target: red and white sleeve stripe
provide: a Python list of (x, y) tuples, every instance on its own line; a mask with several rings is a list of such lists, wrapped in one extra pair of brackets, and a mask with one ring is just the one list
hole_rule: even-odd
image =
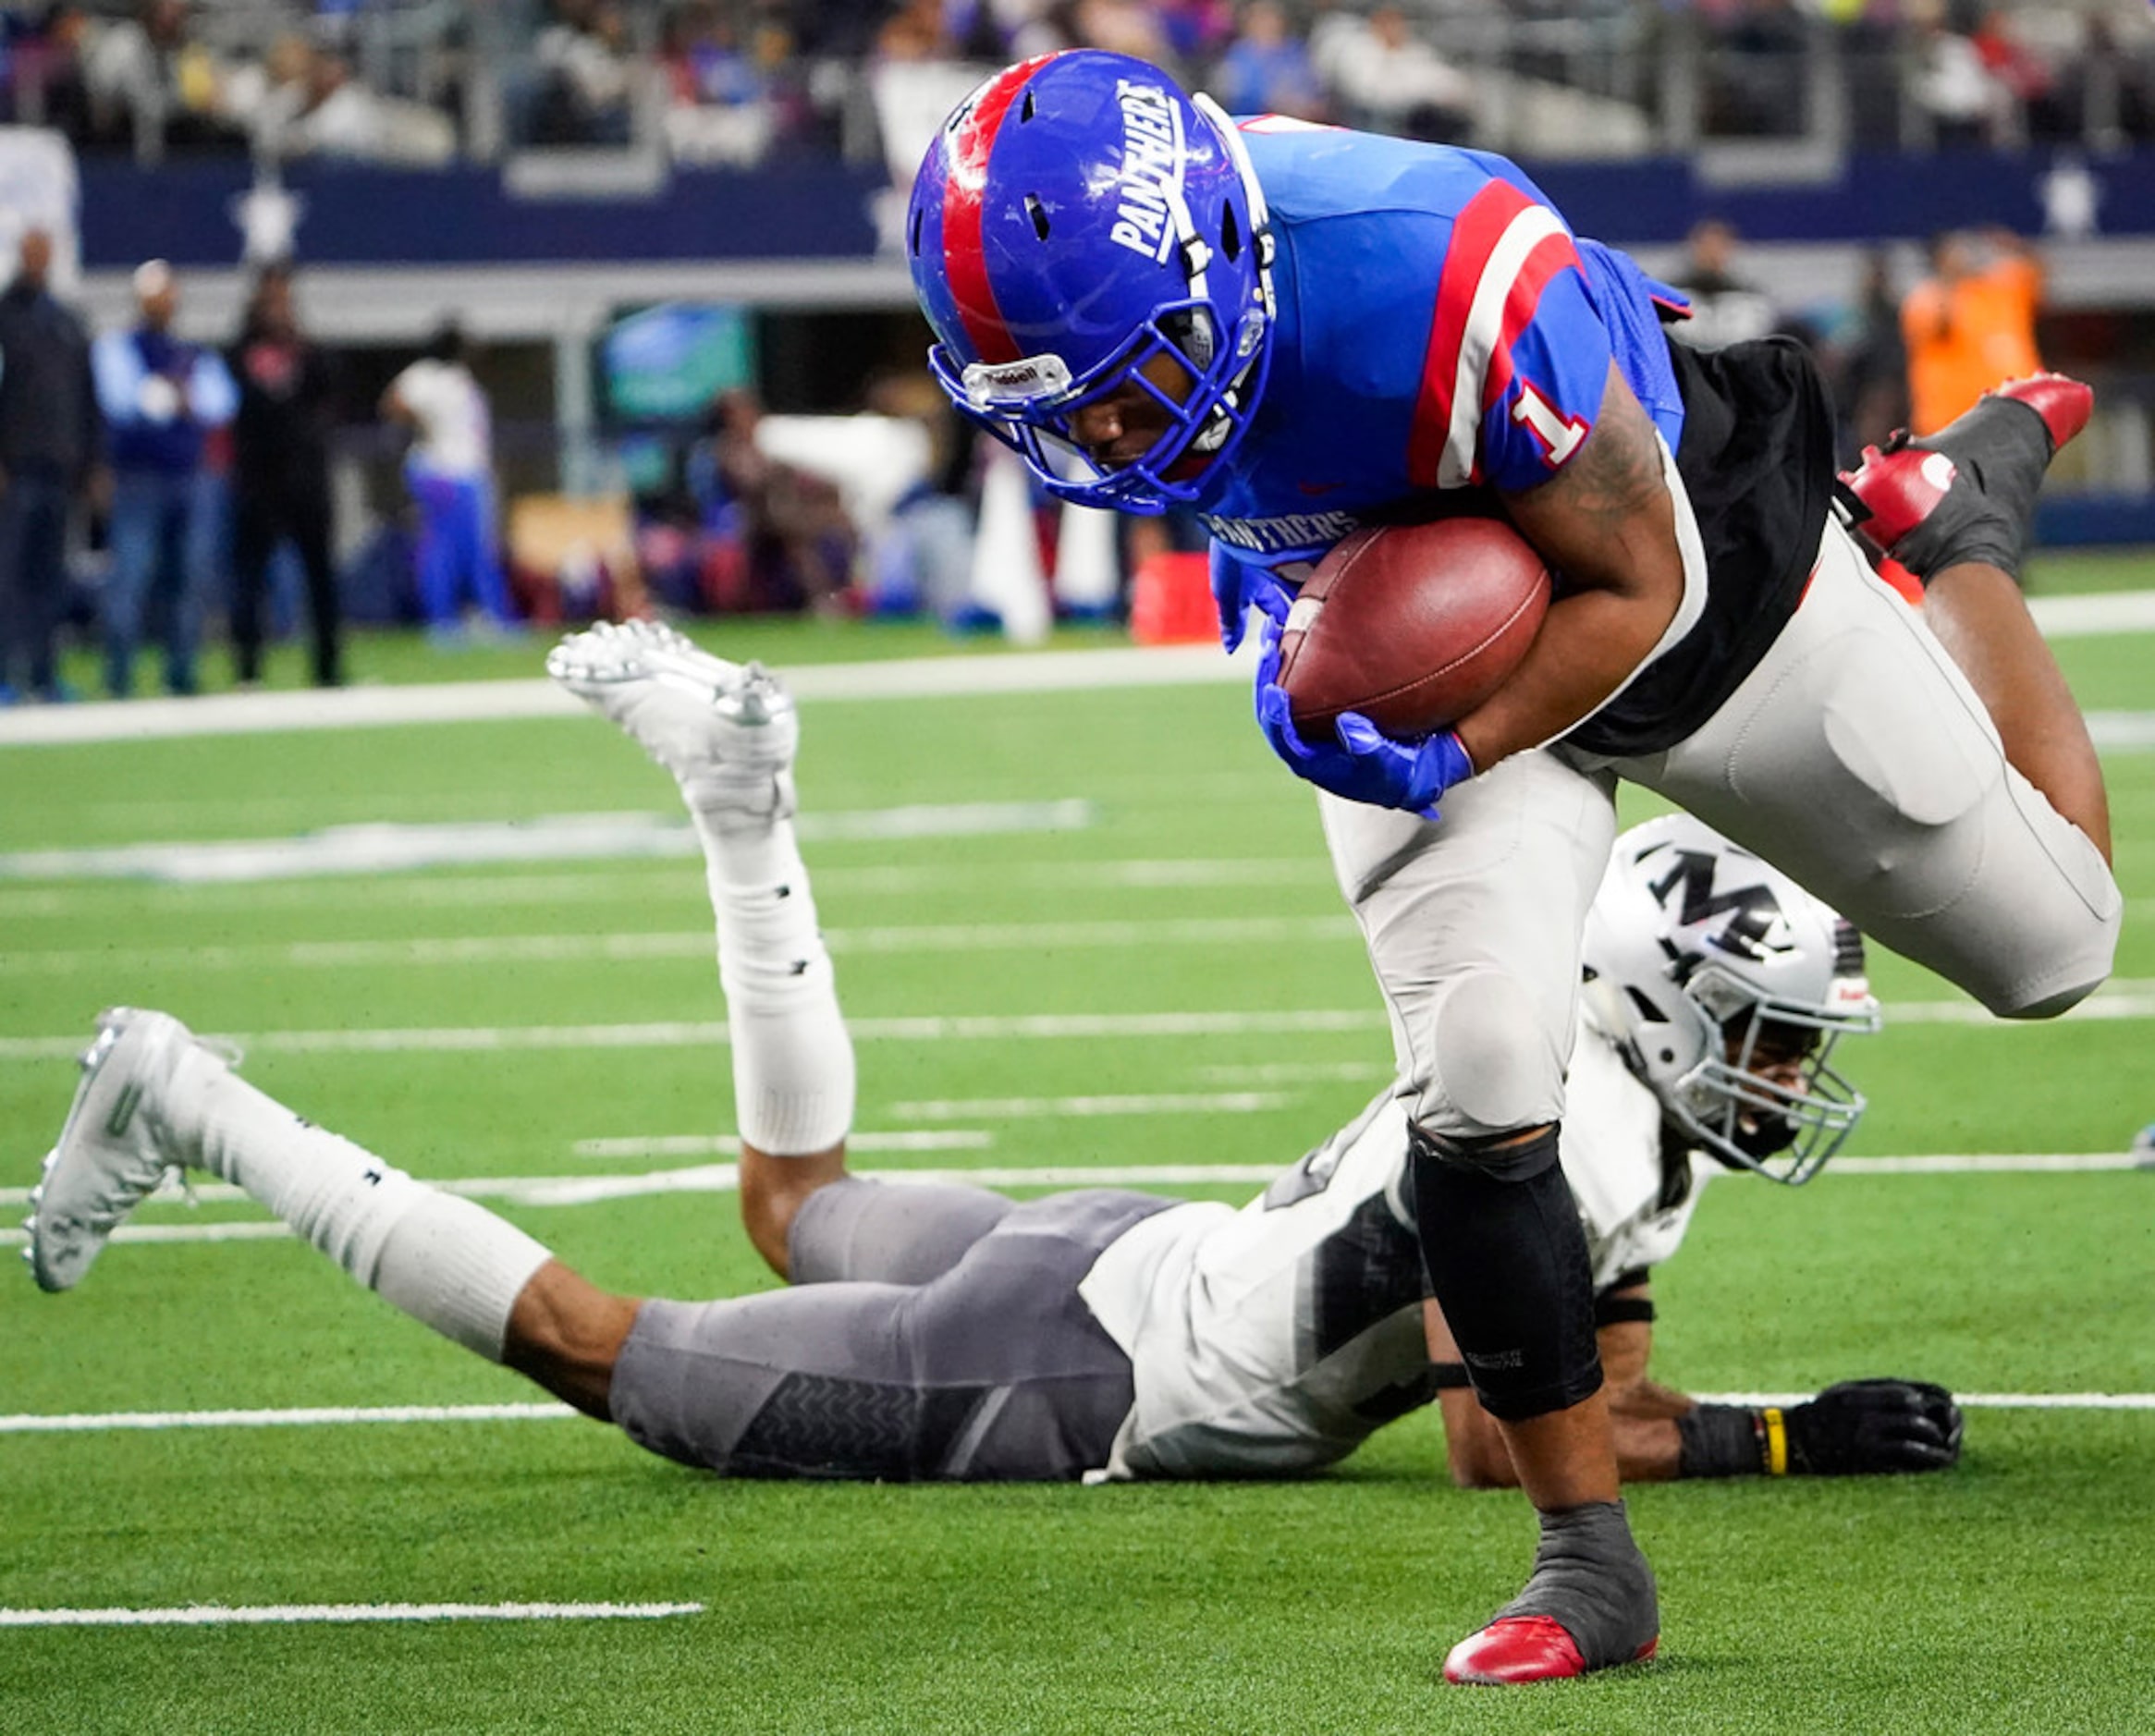
[(1545, 285), (1561, 270), (1579, 264), (1571, 235), (1556, 213), (1507, 182), (1494, 179), (1471, 200), (1455, 219), (1439, 284), (1408, 448), (1408, 478), (1416, 487), (1458, 487), (1479, 479), (1478, 434), (1481, 416), (1505, 391), (1512, 379), (1512, 345), (1534, 317)]

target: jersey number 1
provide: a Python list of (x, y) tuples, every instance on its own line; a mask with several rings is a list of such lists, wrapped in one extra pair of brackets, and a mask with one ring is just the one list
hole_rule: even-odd
[(1532, 382), (1522, 380), (1511, 414), (1512, 420), (1528, 430), (1543, 447), (1543, 461), (1551, 471), (1561, 467), (1573, 453), (1589, 430), (1582, 419), (1564, 417), (1541, 396)]

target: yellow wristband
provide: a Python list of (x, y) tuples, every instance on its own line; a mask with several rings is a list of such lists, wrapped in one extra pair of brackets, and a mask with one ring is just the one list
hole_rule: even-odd
[(1787, 1474), (1788, 1466), (1786, 1432), (1782, 1413), (1779, 1408), (1769, 1406), (1763, 1409), (1762, 1414), (1766, 1434), (1766, 1471), (1769, 1475), (1781, 1476)]

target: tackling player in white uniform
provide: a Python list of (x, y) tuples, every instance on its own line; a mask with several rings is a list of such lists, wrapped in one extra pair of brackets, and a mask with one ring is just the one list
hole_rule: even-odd
[[(1336, 1460), (1447, 1383), (1431, 1360), (1411, 1186), (1408, 1110), (1394, 1086), (1243, 1208), (1094, 1189), (1019, 1204), (980, 1189), (875, 1181), (845, 1172), (854, 1062), (790, 824), (796, 716), (776, 681), (700, 652), (668, 629), (641, 623), (571, 636), (548, 666), (676, 774), (707, 853), (742, 1134), (741, 1205), (752, 1241), (793, 1289), (716, 1303), (643, 1302), (598, 1291), (520, 1230), (469, 1201), (431, 1189), (266, 1097), (166, 1014), (107, 1013), (33, 1207), (28, 1259), (48, 1290), (77, 1283), (112, 1229), (173, 1166), (234, 1181), (395, 1306), (670, 1457), (729, 1473), (946, 1478), (1190, 1477), (1308, 1471)], [(1854, 933), (1784, 878), (1689, 820), (1672, 817), (1627, 833), (1596, 913), (1594, 1024), (1578, 1046), (1566, 1151), (1613, 1333), (1640, 1331), (1644, 1269), (1675, 1249), (1696, 1200), (1693, 1151), (1801, 1180), (1832, 1154), (1864, 1106), (1827, 1061), (1838, 1035), (1877, 1023)], [(1894, 1381), (1836, 1388), (1788, 1414), (1700, 1406), (1647, 1385), (1639, 1356), (1635, 1385), (1653, 1412), (1622, 1435), (1627, 1473), (1923, 1469), (1953, 1461), (1960, 1419), (1942, 1390)], [(1477, 1484), (1506, 1481), (1500, 1439), (1456, 1370), (1446, 1402), (1454, 1472)]]

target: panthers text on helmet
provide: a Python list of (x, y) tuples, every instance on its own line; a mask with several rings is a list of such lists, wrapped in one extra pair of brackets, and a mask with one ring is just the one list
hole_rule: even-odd
[(1164, 263), (1176, 237), (1169, 214), (1182, 201), (1183, 141), (1181, 111), (1161, 86), (1119, 79), (1116, 89), (1123, 125), (1122, 157), (1117, 176), (1119, 193), (1111, 240), (1157, 263)]

